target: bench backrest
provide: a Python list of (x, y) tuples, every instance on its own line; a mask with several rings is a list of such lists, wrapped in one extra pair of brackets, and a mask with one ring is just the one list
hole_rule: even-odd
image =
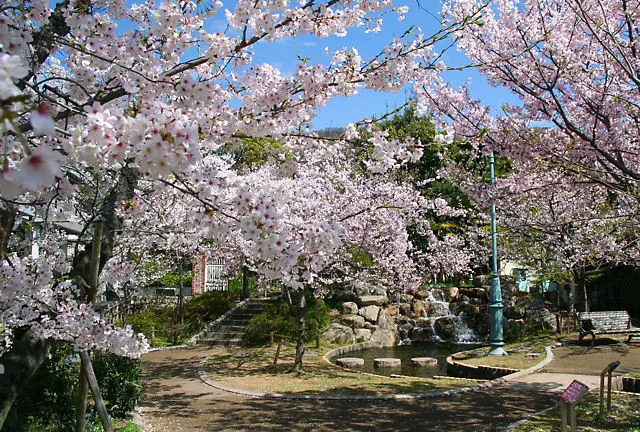
[(630, 316), (627, 311), (599, 311), (595, 312), (578, 312), (577, 315), (578, 321), (587, 320), (591, 320), (593, 325), (596, 330), (607, 331), (631, 329), (631, 321)]

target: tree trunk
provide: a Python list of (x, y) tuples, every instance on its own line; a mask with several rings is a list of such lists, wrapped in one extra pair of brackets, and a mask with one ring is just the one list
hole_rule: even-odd
[(0, 208), (0, 261), (3, 261), (7, 255), (7, 250), (10, 238), (15, 222), (17, 212), (17, 208), (10, 205), (4, 204), (8, 206), (6, 208)]
[[(1, 362), (4, 367), (4, 373), (0, 374), (0, 431), (19, 392), (42, 364), (48, 354), (51, 347), (51, 342), (34, 339), (28, 331), (17, 329), (14, 337), (12, 349), (1, 357)], [(125, 167), (121, 169), (119, 182), (110, 193), (103, 204), (104, 226), (105, 232), (101, 250), (99, 271), (107, 260), (111, 258), (115, 239), (120, 230), (121, 223), (116, 212), (116, 203), (130, 199), (134, 196), (135, 187), (140, 173), (135, 168)], [(15, 209), (10, 207), (0, 209), (0, 257), (5, 258), (7, 245), (15, 222)], [(70, 277), (79, 276), (86, 280), (91, 280), (91, 263), (87, 253), (82, 253), (74, 261)]]
[(576, 288), (575, 277), (571, 280), (570, 284), (569, 299), (569, 308), (570, 312), (574, 312), (575, 310), (576, 298)]
[(2, 430), (3, 425), (19, 392), (38, 369), (46, 358), (51, 347), (50, 342), (33, 338), (29, 331), (17, 331), (11, 349), (1, 357), (1, 361), (4, 368), (4, 373), (0, 374), (0, 430)]
[(242, 299), (247, 299), (249, 296), (249, 270), (247, 266), (243, 264), (242, 271)]
[(303, 359), (305, 348), (306, 326), (306, 315), (307, 311), (306, 302), (306, 297), (307, 287), (305, 283), (299, 293), (298, 304), (298, 335), (296, 347), (295, 361), (293, 366), (292, 371), (298, 372), (302, 370), (303, 364)]
[[(76, 428), (76, 432), (83, 432), (85, 428), (88, 387), (90, 385), (94, 400), (100, 416), (105, 432), (112, 432), (111, 422), (107, 413), (102, 397), (99, 392), (97, 384), (92, 382), (95, 378), (91, 364), (89, 355), (87, 351), (80, 351), (81, 365), (78, 390), (78, 408)], [(89, 275), (89, 287), (87, 290), (87, 303), (95, 303), (97, 296), (99, 285), (99, 278), (102, 241), (103, 223), (101, 219), (96, 220), (92, 246), (91, 263)]]

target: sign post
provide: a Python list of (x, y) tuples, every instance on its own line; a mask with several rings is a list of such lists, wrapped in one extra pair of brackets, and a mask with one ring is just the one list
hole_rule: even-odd
[(573, 380), (560, 396), (561, 400), (561, 431), (566, 432), (567, 420), (567, 408), (569, 412), (571, 431), (573, 432), (577, 431), (575, 406), (588, 392), (589, 390), (588, 386), (576, 380)]

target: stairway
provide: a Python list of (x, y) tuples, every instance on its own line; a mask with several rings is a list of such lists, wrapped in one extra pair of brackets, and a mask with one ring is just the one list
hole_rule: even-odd
[(250, 299), (242, 306), (233, 311), (224, 319), (202, 337), (198, 339), (197, 343), (202, 345), (239, 347), (243, 345), (246, 331), (246, 326), (252, 317), (264, 311), (268, 306), (275, 301), (271, 298), (257, 298)]

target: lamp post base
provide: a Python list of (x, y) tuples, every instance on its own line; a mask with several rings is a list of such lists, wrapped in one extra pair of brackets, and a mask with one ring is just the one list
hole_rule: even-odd
[(491, 350), (489, 351), (488, 355), (493, 356), (505, 356), (509, 354), (504, 350), (505, 349), (501, 346), (492, 346)]

